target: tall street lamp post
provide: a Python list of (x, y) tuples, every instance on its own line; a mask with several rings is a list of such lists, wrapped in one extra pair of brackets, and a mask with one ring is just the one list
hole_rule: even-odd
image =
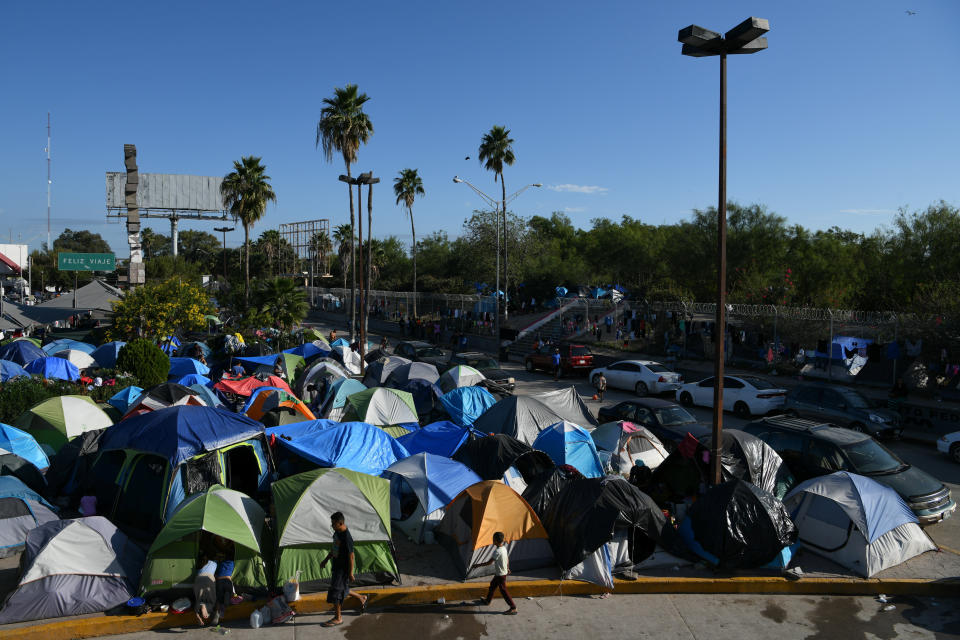
[[(358, 212), (360, 212), (357, 217), (358, 225), (358, 230), (351, 229), (351, 233), (358, 232), (360, 245), (359, 258), (360, 286), (361, 308), (362, 314), (364, 260), (363, 262), (363, 228), (362, 205), (362, 175), (354, 178), (345, 175), (341, 175), (337, 178), (342, 182), (347, 183), (351, 189), (355, 185), (358, 189)], [(361, 361), (361, 375), (364, 371), (364, 366), (365, 362), (363, 358), (365, 343), (365, 338), (363, 334), (363, 324), (361, 321), (359, 332), (359, 338)], [(351, 340), (352, 340), (356, 330), (355, 323), (355, 318), (351, 318), (350, 330)], [(354, 274), (354, 282), (356, 282), (356, 274)], [(352, 299), (351, 306), (355, 307)]]
[[(362, 298), (363, 321), (361, 343), (361, 356), (364, 357), (366, 346), (366, 337), (368, 333), (369, 303), (370, 294), (372, 283), (372, 263), (373, 259), (372, 246), (372, 193), (373, 185), (380, 182), (380, 178), (373, 177), (371, 170), (358, 176), (359, 183), (368, 185), (368, 205), (367, 210), (368, 214), (367, 237), (367, 264), (365, 288), (363, 289)], [(361, 237), (361, 253), (363, 243)]]
[(683, 43), (682, 54), (693, 57), (720, 56), (719, 169), (718, 204), (717, 297), (714, 338), (715, 344), (714, 391), (713, 400), (713, 427), (710, 466), (710, 484), (719, 484), (721, 480), (721, 461), (723, 413), (724, 342), (726, 338), (725, 304), (726, 274), (726, 55), (731, 54), (745, 54), (754, 53), (767, 49), (767, 40), (762, 36), (770, 30), (768, 20), (751, 17), (723, 35), (692, 24), (678, 32), (678, 40)]
[(226, 248), (225, 241), (225, 237), (227, 232), (231, 232), (236, 228), (232, 227), (227, 227), (218, 227), (213, 230), (216, 232), (221, 232), (223, 235), (223, 247), (222, 251), (223, 259), (223, 276), (226, 281), (227, 275)]

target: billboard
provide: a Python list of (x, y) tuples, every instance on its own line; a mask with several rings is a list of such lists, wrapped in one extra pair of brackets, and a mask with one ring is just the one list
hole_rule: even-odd
[[(163, 210), (219, 212), (225, 210), (220, 190), (223, 177), (174, 174), (140, 173), (137, 194), (137, 205), (142, 210)], [(127, 172), (106, 172), (106, 209), (126, 209), (125, 188), (127, 177)]]

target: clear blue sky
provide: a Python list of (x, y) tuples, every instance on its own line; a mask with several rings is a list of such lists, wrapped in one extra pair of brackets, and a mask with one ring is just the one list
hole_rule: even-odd
[[(729, 196), (743, 203), (760, 202), (794, 222), (813, 228), (843, 227), (866, 232), (889, 222), (898, 207), (921, 209), (940, 199), (960, 204), (960, 36), (960, 4), (954, 0), (880, 0), (848, 2), (598, 2), (386, 2), (5, 2), (0, 9), (0, 241), (21, 238), (35, 248), (46, 236), (46, 112), (53, 112), (53, 238), (66, 226), (103, 233), (120, 256), (128, 255), (122, 226), (105, 221), (104, 172), (122, 170), (122, 144), (135, 143), (141, 172), (224, 175), (240, 155), (262, 155), (279, 199), (253, 233), (287, 222), (324, 217), (341, 224), (348, 216), (342, 162), (327, 163), (313, 144), (322, 101), (338, 86), (356, 82), (371, 98), (367, 107), (376, 131), (360, 152), (356, 171), (372, 170), (385, 181), (374, 193), (375, 234), (409, 238), (409, 223), (392, 196), (392, 179), (402, 167), (419, 168), (427, 195), (414, 206), (419, 237), (439, 228), (457, 236), (470, 212), (483, 204), (469, 189), (450, 180), (457, 173), (493, 195), (500, 189), (475, 159), (481, 135), (496, 123), (511, 128), (517, 162), (505, 171), (508, 192), (537, 181), (546, 187), (526, 192), (512, 206), (522, 216), (565, 210), (577, 226), (589, 227), (591, 218), (629, 215), (651, 223), (675, 222), (716, 201), (718, 61), (682, 57), (676, 31), (692, 22), (724, 32), (752, 14), (770, 19), (769, 50), (729, 60)], [(165, 221), (153, 221), (156, 231), (170, 232)], [(228, 245), (239, 244), (242, 232), (228, 235)], [(181, 228), (213, 229), (210, 222)]]

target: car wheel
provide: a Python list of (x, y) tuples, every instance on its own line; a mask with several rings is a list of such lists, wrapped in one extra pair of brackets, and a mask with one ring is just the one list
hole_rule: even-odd
[(866, 433), (866, 430), (863, 424), (858, 422), (853, 423), (848, 426), (850, 430), (860, 433)]
[(739, 401), (735, 403), (733, 410), (736, 417), (743, 419), (749, 419), (751, 416), (751, 412), (749, 406), (744, 401)]
[(531, 373), (534, 372), (535, 368), (533, 363), (532, 360), (526, 360), (525, 363), (525, 367), (526, 371)]
[(681, 404), (686, 407), (693, 407), (694, 403), (691, 393), (684, 391), (686, 392), (682, 392), (679, 399)]
[(955, 462), (960, 463), (960, 443), (954, 443), (950, 449), (950, 454), (952, 458)]
[(635, 388), (635, 392), (638, 397), (644, 397), (648, 395), (649, 391), (648, 387), (645, 383), (641, 381), (636, 384)]

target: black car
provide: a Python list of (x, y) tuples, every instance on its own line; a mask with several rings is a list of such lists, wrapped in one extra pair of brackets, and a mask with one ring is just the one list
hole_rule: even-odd
[(400, 356), (409, 360), (428, 363), (437, 367), (438, 371), (443, 371), (449, 358), (449, 352), (429, 343), (420, 341), (405, 341), (397, 344), (393, 351), (395, 355)]
[(949, 489), (941, 482), (923, 471), (906, 463), (869, 435), (823, 423), (787, 416), (774, 416), (747, 424), (742, 429), (764, 441), (779, 454), (799, 482), (838, 471), (847, 471), (868, 477), (895, 490), (914, 512), (921, 524), (931, 524), (950, 516), (956, 508)]
[(672, 452), (688, 433), (699, 439), (703, 436), (712, 434), (712, 426), (700, 422), (685, 409), (674, 402), (653, 398), (629, 400), (612, 406), (599, 408), (598, 419), (600, 424), (616, 421), (628, 421), (645, 427), (659, 439), (668, 452)]
[(462, 352), (452, 354), (444, 369), (448, 369), (458, 365), (464, 365), (472, 367), (481, 373), (493, 384), (511, 392), (515, 390), (515, 379), (500, 368), (497, 362), (493, 357), (481, 352)]

